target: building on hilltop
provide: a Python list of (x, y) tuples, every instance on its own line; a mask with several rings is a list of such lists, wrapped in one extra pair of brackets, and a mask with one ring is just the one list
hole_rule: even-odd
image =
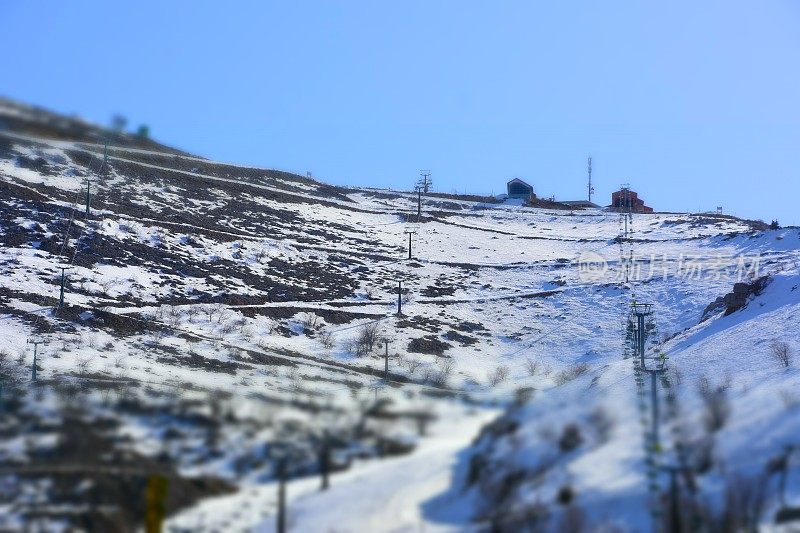
[(515, 178), (507, 183), (507, 192), (508, 198), (521, 199), (528, 201), (535, 199), (536, 197), (532, 186), (520, 179)]
[(618, 191), (612, 193), (612, 200), (611, 205), (607, 207), (613, 211), (621, 212), (644, 213), (653, 213), (653, 208), (646, 205), (643, 200), (639, 198), (637, 193), (624, 186)]

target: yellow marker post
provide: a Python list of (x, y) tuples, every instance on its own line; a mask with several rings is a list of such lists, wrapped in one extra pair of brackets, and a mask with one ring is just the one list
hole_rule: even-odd
[(153, 475), (149, 478), (145, 492), (146, 511), (145, 520), (145, 531), (148, 533), (161, 533), (162, 529), (162, 524), (166, 514), (166, 500), (168, 492), (168, 480), (164, 476), (158, 475)]

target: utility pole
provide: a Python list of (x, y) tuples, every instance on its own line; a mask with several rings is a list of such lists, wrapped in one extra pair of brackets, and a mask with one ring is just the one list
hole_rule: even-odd
[[(378, 394), (379, 391), (382, 387), (380, 383), (381, 382), (376, 381), (369, 386), (370, 389), (374, 390), (374, 401), (377, 402)], [(381, 450), (379, 453), (381, 456), (383, 453)]]
[(329, 488), (330, 458), (331, 460), (330, 451), (330, 437), (328, 431), (325, 429), (323, 436), (320, 458), (321, 484), (320, 490), (324, 491)]
[(384, 358), (385, 365), (384, 372), (384, 380), (388, 382), (389, 372), (389, 338), (384, 338), (385, 353)]
[(408, 235), (408, 260), (412, 259), (412, 235), (416, 233), (416, 229), (410, 228), (405, 228), (404, 233)]
[(640, 359), (641, 369), (646, 370), (645, 357), (645, 344), (646, 338), (645, 319), (652, 314), (652, 304), (638, 303), (633, 304), (634, 309), (633, 312), (637, 319), (636, 329), (634, 335), (636, 352)]
[(661, 448), (658, 429), (659, 425), (659, 401), (657, 387), (658, 374), (664, 371), (663, 367), (644, 370), (651, 375), (651, 380), (651, 434), (652, 444), (654, 451), (660, 451)]
[(64, 272), (71, 267), (67, 266), (60, 266), (61, 272), (60, 292), (58, 309), (59, 311), (63, 308), (64, 304), (65, 286), (66, 277)]
[(631, 197), (630, 186), (628, 185), (625, 190), (626, 196), (626, 201), (627, 211), (629, 219), (632, 217), (632, 201)]
[(35, 383), (37, 379), (37, 365), (38, 345), (46, 343), (45, 341), (39, 337), (33, 337), (32, 339), (28, 339), (27, 343), (34, 345), (34, 349), (33, 362), (31, 372), (31, 380)]
[(276, 528), (277, 533), (286, 533), (286, 512), (285, 508), (286, 504), (286, 488), (287, 466), (287, 457), (282, 457), (278, 459), (278, 494)]
[[(631, 212), (630, 191), (630, 184), (623, 184), (621, 187), (622, 197), (620, 200), (623, 205), (619, 206), (624, 220), (624, 238), (628, 238), (629, 231), (628, 226), (630, 217), (632, 216)], [(625, 210), (627, 207), (627, 213)]]
[(420, 186), (424, 193), (428, 193), (432, 185), (431, 174), (430, 170), (420, 170), (420, 179), (417, 184)]
[(90, 217), (90, 207), (91, 195), (90, 191), (91, 179), (87, 178), (86, 199), (86, 205), (85, 218), (88, 220)]
[(594, 188), (592, 185), (592, 158), (590, 155), (588, 158), (588, 201), (591, 202), (592, 200), (592, 195), (594, 192)]
[(670, 509), (669, 514), (670, 518), (669, 523), (669, 533), (682, 533), (683, 530), (681, 522), (680, 495), (679, 493), (678, 480), (679, 467), (671, 466), (664, 466), (663, 468), (668, 472), (670, 479)]
[(647, 334), (646, 325), (646, 318), (652, 316), (652, 304), (644, 303), (633, 303), (634, 308), (633, 312), (636, 317), (637, 321), (634, 339), (636, 346), (636, 351), (639, 357), (639, 364), (642, 371), (651, 375), (651, 433), (652, 445), (656, 451), (660, 446), (658, 433), (659, 417), (659, 407), (657, 389), (658, 379), (658, 375), (665, 371), (663, 360), (653, 368), (647, 368), (645, 356)]
[(402, 304), (401, 300), (402, 294), (402, 281), (398, 279), (398, 286), (397, 307), (397, 316), (402, 316)]
[(417, 182), (415, 189), (417, 191), (418, 201), (417, 221), (420, 222), (421, 218), (421, 199), (423, 192), (427, 194), (429, 191), (432, 184), (431, 176), (431, 172), (428, 170), (420, 170), (420, 178)]
[[(659, 455), (662, 451), (659, 434), (660, 414), (658, 388), (659, 375), (666, 371), (665, 362), (665, 357), (655, 357), (650, 360), (655, 363), (648, 369), (645, 355), (648, 332), (647, 319), (653, 316), (652, 304), (634, 302), (632, 314), (636, 317), (636, 323), (632, 340), (637, 361), (635, 365), (640, 402), (640, 409), (646, 412), (645, 388), (643, 374), (650, 374), (650, 428), (644, 429), (647, 473), (652, 500), (651, 512), (655, 525), (663, 519), (659, 501), (659, 472), (662, 468), (659, 459)], [(643, 423), (646, 427), (646, 417), (643, 415)], [(672, 489), (677, 492), (677, 484)]]
[(681, 501), (680, 478), (683, 478), (691, 499), (693, 499), (693, 492), (692, 469), (685, 465), (672, 465), (666, 464), (660, 466), (660, 469), (668, 474), (670, 479), (669, 496), (669, 519), (668, 526), (658, 530), (671, 533), (682, 533), (685, 531), (695, 531), (699, 530), (696, 510), (693, 506), (689, 506), (690, 513), (688, 518), (689, 523), (685, 529), (683, 525), (684, 517), (681, 512), (684, 508), (684, 502)]

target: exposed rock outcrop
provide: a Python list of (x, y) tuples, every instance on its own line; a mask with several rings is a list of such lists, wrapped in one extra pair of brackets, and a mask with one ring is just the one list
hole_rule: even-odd
[(731, 292), (718, 298), (706, 307), (701, 317), (701, 322), (724, 310), (724, 317), (745, 307), (751, 296), (759, 295), (769, 283), (771, 279), (769, 275), (764, 275), (750, 282), (741, 282), (735, 283)]

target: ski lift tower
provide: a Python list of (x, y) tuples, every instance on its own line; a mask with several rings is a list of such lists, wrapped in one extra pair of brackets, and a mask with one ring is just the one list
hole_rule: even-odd
[(416, 234), (418, 230), (417, 225), (413, 224), (408, 224), (403, 233), (408, 235), (408, 259), (411, 260), (412, 258), (412, 235)]

